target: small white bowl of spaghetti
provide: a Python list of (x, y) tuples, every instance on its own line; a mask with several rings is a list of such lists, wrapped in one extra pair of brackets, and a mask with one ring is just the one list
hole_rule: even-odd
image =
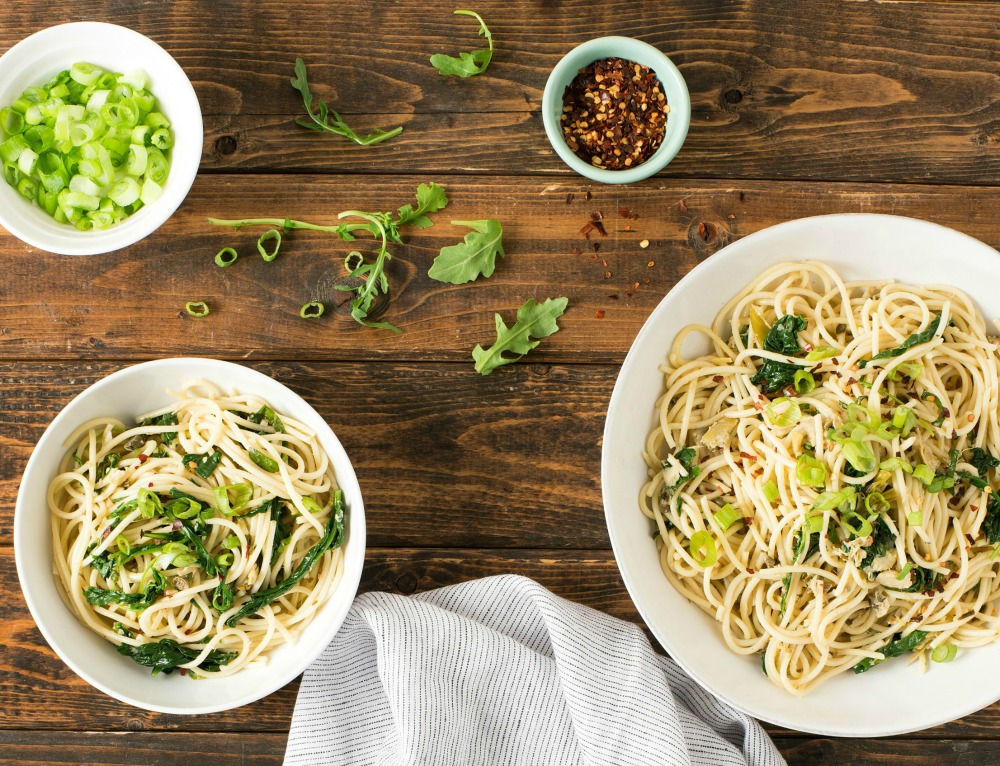
[(356, 594), (364, 561), (366, 521), (357, 478), (342, 445), (322, 417), (298, 395), (266, 375), (232, 363), (206, 359), (165, 359), (124, 368), (89, 387), (66, 406), (43, 434), (25, 469), (15, 509), (14, 542), (18, 574), (28, 607), (48, 644), (82, 678), (111, 696), (136, 707), (172, 714), (210, 713), (248, 704), (288, 684), (318, 656), (340, 627)]
[[(884, 736), (923, 729), (966, 715), (1000, 699), (1000, 514), (989, 499), (1000, 478), (981, 455), (1000, 456), (1000, 351), (996, 343), (1000, 257), (993, 248), (955, 231), (923, 221), (883, 215), (834, 215), (791, 221), (737, 241), (687, 274), (652, 313), (633, 343), (613, 390), (603, 439), (602, 484), (608, 531), (624, 581), (646, 624), (673, 658), (709, 691), (750, 714), (783, 727), (830, 736)], [(787, 347), (770, 337), (779, 326)]]

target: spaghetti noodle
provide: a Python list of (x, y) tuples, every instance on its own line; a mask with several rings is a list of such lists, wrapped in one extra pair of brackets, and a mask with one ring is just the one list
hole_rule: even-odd
[(301, 423), (274, 412), (262, 399), (250, 395), (224, 394), (211, 383), (196, 381), (182, 388), (174, 404), (144, 416), (134, 428), (108, 417), (82, 424), (66, 443), (74, 445), (48, 490), (56, 577), (66, 602), (81, 622), (117, 646), (119, 652), (158, 672), (178, 671), (217, 678), (266, 660), (267, 652), (295, 638), (337, 587), (343, 572), (344, 503), (330, 463), (315, 434)]
[[(724, 306), (711, 327), (688, 326), (678, 334), (664, 366), (665, 392), (657, 403), (659, 421), (644, 445), (649, 478), (640, 495), (640, 509), (654, 521), (661, 567), (674, 588), (720, 623), (726, 645), (742, 655), (761, 654), (765, 674), (792, 694), (803, 694), (830, 677), (849, 671), (862, 672), (887, 659), (911, 651), (922, 661), (949, 661), (958, 650), (997, 641), (1000, 588), (1000, 504), (996, 497), (1000, 451), (1000, 352), (971, 300), (951, 286), (907, 286), (891, 282), (846, 282), (821, 262), (783, 263), (768, 270)], [(709, 352), (688, 360), (681, 354), (685, 338), (707, 338)]]

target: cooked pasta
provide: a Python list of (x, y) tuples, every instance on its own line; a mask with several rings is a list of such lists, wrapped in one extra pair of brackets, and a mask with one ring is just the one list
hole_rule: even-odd
[(343, 574), (344, 503), (329, 459), (315, 434), (302, 424), (274, 411), (256, 395), (224, 393), (209, 382), (195, 380), (175, 395), (177, 402), (142, 417), (133, 427), (109, 417), (83, 423), (66, 442), (72, 446), (48, 491), (55, 573), (65, 601), (81, 622), (117, 646), (119, 652), (158, 672), (220, 677), (266, 661), (268, 651), (295, 638), (335, 590)]
[[(949, 661), (957, 651), (997, 641), (1000, 588), (1000, 507), (995, 492), (1000, 451), (1000, 353), (975, 305), (952, 286), (911, 286), (888, 281), (846, 282), (822, 262), (783, 263), (767, 270), (722, 308), (711, 327), (688, 326), (678, 334), (664, 366), (665, 392), (657, 403), (658, 423), (644, 445), (650, 476), (639, 497), (641, 510), (653, 521), (662, 570), (676, 589), (719, 622), (725, 642), (737, 654), (758, 655), (768, 678), (793, 694), (803, 694), (838, 673), (864, 671), (891, 657), (910, 652), (927, 667), (927, 660)], [(708, 353), (686, 360), (681, 348), (688, 337), (707, 341)]]

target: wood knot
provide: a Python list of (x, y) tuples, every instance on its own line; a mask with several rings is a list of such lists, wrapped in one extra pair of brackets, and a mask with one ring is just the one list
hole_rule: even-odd
[(688, 241), (700, 255), (714, 253), (732, 241), (733, 237), (731, 230), (724, 221), (716, 220), (703, 220), (690, 225), (688, 233)]
[(237, 150), (238, 146), (236, 138), (230, 135), (225, 135), (218, 138), (215, 143), (215, 148), (216, 152), (222, 155), (231, 155)]
[(409, 595), (415, 592), (419, 584), (416, 575), (408, 571), (396, 578), (394, 585), (398, 591), (405, 595)]
[(744, 99), (744, 93), (737, 89), (728, 89), (723, 95), (725, 102), (729, 104), (738, 104)]

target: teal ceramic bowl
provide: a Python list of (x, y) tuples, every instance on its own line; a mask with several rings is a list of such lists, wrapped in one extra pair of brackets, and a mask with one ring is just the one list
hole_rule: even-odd
[[(644, 179), (663, 169), (678, 153), (688, 133), (691, 110), (689, 93), (682, 75), (669, 58), (656, 48), (639, 40), (618, 36), (610, 36), (591, 40), (576, 47), (563, 57), (550, 74), (543, 93), (542, 108), (544, 127), (551, 145), (559, 156), (571, 169), (588, 178), (603, 183), (626, 184)], [(580, 69), (595, 61), (610, 57), (619, 57), (648, 67), (654, 71), (663, 87), (669, 108), (663, 143), (652, 156), (640, 165), (620, 171), (596, 167), (577, 156), (568, 146), (563, 136), (560, 121), (564, 91), (576, 76)]]

